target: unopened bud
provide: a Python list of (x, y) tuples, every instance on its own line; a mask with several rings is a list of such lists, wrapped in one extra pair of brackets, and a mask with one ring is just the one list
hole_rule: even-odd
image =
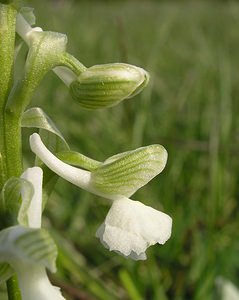
[(95, 65), (82, 72), (78, 77), (76, 81), (72, 82), (70, 87), (73, 98), (79, 102), (82, 107), (89, 109), (99, 109), (113, 106), (125, 99), (131, 98), (143, 90), (149, 80), (149, 74), (143, 69), (132, 65), (120, 63), (115, 63), (113, 64)]

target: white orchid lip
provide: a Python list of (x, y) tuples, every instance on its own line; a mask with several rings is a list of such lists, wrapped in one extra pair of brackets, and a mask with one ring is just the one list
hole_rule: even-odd
[(148, 247), (157, 243), (163, 244), (171, 237), (172, 221), (171, 217), (166, 214), (156, 210), (137, 201), (126, 198), (122, 198), (113, 202), (112, 206), (103, 224), (99, 228), (96, 233), (96, 235), (101, 241), (103, 245), (111, 251), (115, 251), (126, 257), (129, 257), (135, 260), (143, 260), (147, 258), (145, 252)]
[(45, 268), (30, 264), (19, 264), (18, 268), (17, 273), (19, 279), (19, 283), (22, 293), (22, 299), (25, 300), (66, 300), (61, 294), (60, 288), (52, 285), (47, 276)]

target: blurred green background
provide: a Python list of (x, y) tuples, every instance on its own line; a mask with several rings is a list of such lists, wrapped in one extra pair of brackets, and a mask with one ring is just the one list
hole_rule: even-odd
[[(147, 250), (148, 260), (140, 262), (130, 261), (105, 249), (95, 237), (95, 231), (103, 221), (110, 206), (107, 201), (83, 191), (60, 179), (48, 203), (45, 215), (45, 227), (50, 227), (59, 247), (58, 272), (51, 276), (53, 282), (60, 285), (67, 299), (134, 300), (183, 300), (187, 299), (200, 300), (218, 299), (216, 282), (219, 277), (224, 277), (239, 285), (239, 223), (238, 219), (239, 131), (239, 33), (239, 3), (227, 1), (94, 1), (34, 1), (28, 4), (36, 9), (37, 25), (46, 30), (56, 31), (68, 34), (68, 50), (87, 66), (112, 62), (125, 62), (139, 66), (149, 71), (152, 80), (144, 92), (134, 98), (107, 110), (91, 112), (82, 109), (72, 100), (66, 87), (53, 73), (47, 75), (35, 95), (32, 106), (41, 106), (55, 122), (73, 149), (101, 161), (114, 154), (154, 143), (162, 144), (168, 151), (169, 159), (165, 170), (146, 186), (136, 193), (133, 198), (171, 215), (173, 219), (173, 231), (171, 239), (163, 246), (155, 245)], [(24, 133), (27, 148), (28, 131)]]

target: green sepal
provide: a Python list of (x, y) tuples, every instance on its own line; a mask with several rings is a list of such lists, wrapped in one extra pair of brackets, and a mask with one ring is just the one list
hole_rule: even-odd
[(51, 119), (42, 109), (38, 107), (34, 107), (29, 109), (23, 113), (21, 121), (21, 125), (22, 127), (35, 128), (43, 129), (53, 133), (62, 139), (62, 142), (65, 144), (66, 148), (70, 148), (69, 147), (63, 136), (54, 123)]
[(140, 188), (146, 184), (163, 170), (166, 164), (167, 158), (167, 152), (163, 146), (159, 145), (149, 145), (151, 146), (142, 147), (135, 150), (122, 153), (113, 156), (108, 159), (92, 173), (92, 182), (95, 187), (102, 192), (115, 195), (121, 195), (129, 197)]
[(0, 284), (4, 283), (6, 281), (15, 273), (12, 267), (7, 263), (0, 263)]
[(42, 229), (36, 229), (28, 228), (21, 226), (15, 226), (2, 230), (0, 233), (0, 261), (14, 264), (18, 261), (31, 264), (35, 264), (43, 266), (47, 268), (52, 272), (56, 272), (56, 265), (57, 249), (56, 245), (54, 241), (46, 230)]
[(66, 49), (67, 39), (66, 35), (60, 33), (54, 32), (39, 32), (35, 31), (30, 34), (30, 44), (29, 51), (26, 63), (26, 78), (30, 81), (29, 84), (32, 88), (37, 86), (46, 73), (50, 70), (56, 66), (60, 64), (63, 55)]
[[(60, 138), (58, 135), (54, 134), (50, 131), (42, 129), (39, 130), (39, 135), (40, 135), (43, 142), (49, 150), (55, 154), (56, 154), (63, 151), (67, 151), (69, 150), (69, 146), (64, 139)], [(39, 165), (42, 166), (42, 164)]]
[(7, 111), (13, 112), (16, 114), (21, 115), (24, 111), (31, 100), (33, 93), (43, 78), (47, 73), (49, 71), (58, 65), (62, 64), (62, 59), (64, 56), (67, 40), (66, 35), (60, 33), (52, 32), (44, 32), (34, 31), (29, 34), (28, 40), (29, 44), (29, 51), (26, 62), (24, 76), (22, 81), (18, 82), (11, 94), (8, 101), (7, 107)]
[[(28, 225), (27, 214), (28, 209), (34, 192), (33, 187), (31, 183), (24, 179), (15, 177), (11, 177), (4, 185), (1, 193), (0, 202), (1, 222), (1, 226), (4, 227), (18, 223), (26, 226)], [(24, 192), (25, 191), (24, 195), (24, 199), (22, 203), (20, 202), (21, 196), (21, 192), (24, 188)]]
[[(69, 148), (68, 144), (59, 130), (51, 119), (41, 108), (35, 107), (36, 108), (31, 108), (24, 112), (22, 116), (21, 122), (21, 126), (23, 127), (32, 128), (39, 128), (40, 130), (40, 134), (44, 142), (51, 151), (55, 153), (62, 151), (67, 151)], [(36, 156), (35, 165), (40, 166), (42, 166), (42, 163)]]
[(67, 150), (69, 151), (64, 151), (57, 153), (57, 157), (66, 163), (91, 171), (92, 171), (98, 168), (102, 163), (98, 161), (92, 159), (78, 152)]

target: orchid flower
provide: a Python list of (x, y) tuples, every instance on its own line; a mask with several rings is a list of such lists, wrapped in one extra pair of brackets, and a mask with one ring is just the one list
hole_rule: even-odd
[[(46, 266), (51, 272), (56, 272), (55, 261), (57, 254), (57, 250), (54, 242), (46, 231), (41, 228), (42, 200), (42, 170), (38, 167), (34, 167), (26, 170), (21, 177), (21, 188), (22, 204), (18, 216), (19, 225), (13, 226), (5, 229), (0, 232), (0, 263), (7, 263), (13, 268), (17, 275), (23, 300), (64, 300), (59, 288), (52, 285), (49, 280), (46, 271)], [(33, 193), (28, 193), (31, 188)], [(30, 200), (28, 195), (31, 194)]]
[(157, 243), (164, 244), (169, 238), (171, 234), (172, 221), (171, 217), (166, 214), (156, 210), (139, 202), (128, 198), (138, 189), (147, 183), (164, 169), (167, 159), (167, 152), (161, 145), (153, 145), (122, 153), (114, 156), (108, 159), (90, 172), (67, 164), (56, 157), (46, 148), (38, 134), (34, 133), (30, 138), (30, 142), (31, 150), (53, 171), (60, 176), (72, 183), (88, 191), (113, 201), (112, 206), (104, 222), (97, 231), (96, 235), (105, 247), (115, 251), (124, 256), (129, 257), (135, 260), (143, 260), (147, 258), (145, 252), (148, 247)]

